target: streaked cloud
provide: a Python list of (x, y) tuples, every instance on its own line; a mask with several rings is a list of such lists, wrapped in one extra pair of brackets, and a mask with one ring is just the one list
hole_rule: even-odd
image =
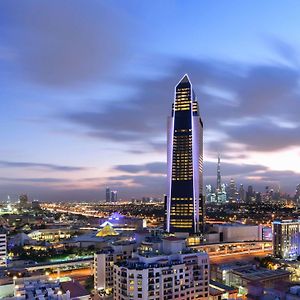
[(142, 165), (121, 165), (115, 166), (115, 168), (116, 170), (125, 172), (130, 173), (137, 173), (144, 172), (154, 174), (166, 174), (166, 163), (162, 162), (153, 162), (151, 163), (150, 163)]
[(58, 165), (45, 163), (25, 162), (20, 162), (4, 161), (0, 161), (0, 168), (19, 168), (36, 169), (52, 171), (57, 171), (70, 172), (87, 170), (87, 168), (83, 167), (72, 166)]
[(0, 177), (0, 181), (8, 182), (25, 183), (51, 183), (49, 184), (55, 183), (53, 184), (59, 183), (63, 183), (70, 182), (70, 180), (65, 178), (44, 178), (40, 177), (36, 178), (14, 178), (4, 177)]

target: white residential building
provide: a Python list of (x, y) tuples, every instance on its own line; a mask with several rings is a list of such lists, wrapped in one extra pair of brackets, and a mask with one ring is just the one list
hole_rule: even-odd
[(163, 238), (163, 251), (159, 253), (155, 252), (144, 252), (134, 253), (133, 258), (123, 262), (115, 263), (113, 276), (114, 282), (114, 300), (136, 300), (141, 299), (156, 300), (179, 299), (183, 300), (208, 299), (209, 295), (209, 256), (204, 252), (197, 252), (185, 247), (185, 241), (174, 237)]
[(112, 243), (112, 246), (94, 254), (94, 286), (95, 290), (102, 291), (106, 291), (106, 293), (111, 293), (113, 286), (113, 267), (115, 263), (121, 260), (125, 260), (131, 257), (135, 246), (135, 243), (124, 241), (119, 242)]
[(6, 267), (7, 265), (7, 235), (5, 233), (1, 233), (0, 231), (0, 267)]

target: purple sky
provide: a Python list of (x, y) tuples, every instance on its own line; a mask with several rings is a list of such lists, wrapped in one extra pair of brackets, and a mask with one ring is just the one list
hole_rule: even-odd
[(253, 184), (258, 190), (267, 185), (292, 193), (300, 180), (300, 114), (299, 64), (300, 43), (298, 30), (300, 26), (298, 1), (204, 1), (147, 1), (133, 0), (125, 1), (67, 0), (63, 2), (54, 0), (36, 1), (1, 0), (0, 5), (0, 106), (1, 110), (0, 153), (0, 199), (15, 198), (21, 193), (28, 193), (31, 198), (43, 200), (104, 200), (106, 185), (118, 190), (122, 199), (146, 196), (161, 196), (165, 191), (166, 149), (166, 119), (171, 111), (174, 86), (184, 73), (188, 73), (198, 98), (205, 129), (205, 182), (215, 184), (217, 153), (221, 153), (223, 181), (227, 182), (233, 177), (238, 184)]

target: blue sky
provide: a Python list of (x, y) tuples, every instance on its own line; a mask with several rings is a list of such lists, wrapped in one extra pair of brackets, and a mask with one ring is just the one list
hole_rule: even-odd
[(205, 182), (215, 184), (217, 152), (221, 152), (223, 180), (227, 182), (233, 177), (237, 183), (254, 184), (258, 190), (267, 185), (292, 193), (300, 181), (299, 62), (300, 42), (298, 36), (300, 3), (296, 1), (179, 1), (30, 1), (3, 0), (0, 4), (0, 104), (1, 117), (0, 146), (0, 198), (5, 199), (9, 193), (13, 198), (22, 193), (28, 193), (30, 197), (42, 200), (98, 200), (104, 198), (104, 190), (107, 185), (119, 190), (121, 198), (162, 195), (165, 190), (165, 161), (166, 117), (170, 113), (174, 86), (184, 73), (189, 73), (198, 98), (205, 127)]

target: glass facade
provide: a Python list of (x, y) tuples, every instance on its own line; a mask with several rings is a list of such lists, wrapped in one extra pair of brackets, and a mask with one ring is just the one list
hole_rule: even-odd
[(203, 224), (203, 140), (203, 125), (199, 114), (198, 103), (195, 98), (191, 83), (187, 75), (185, 75), (178, 84), (175, 89), (175, 97), (172, 109), (172, 114), (168, 121), (168, 192), (166, 198), (166, 230), (169, 232), (180, 232), (197, 233), (202, 232)]

